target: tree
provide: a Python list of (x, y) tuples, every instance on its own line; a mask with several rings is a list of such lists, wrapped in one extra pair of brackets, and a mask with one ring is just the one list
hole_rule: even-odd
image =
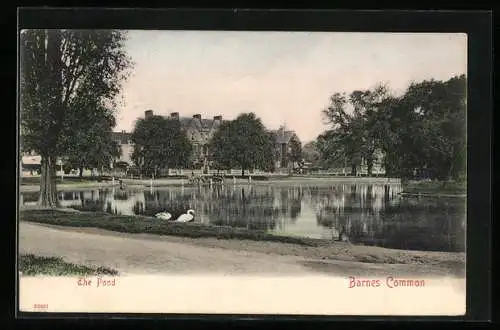
[(181, 129), (180, 121), (174, 119), (166, 118), (162, 116), (152, 116), (145, 119), (141, 118), (137, 120), (132, 136), (132, 141), (135, 146), (132, 155), (132, 159), (137, 166), (139, 166), (149, 174), (155, 174), (159, 169), (181, 167), (188, 166), (191, 159), (192, 150), (192, 146), (187, 137)]
[(382, 84), (378, 84), (371, 90), (357, 90), (352, 92), (348, 97), (337, 93), (332, 96), (331, 100), (331, 104), (324, 112), (328, 120), (333, 126), (338, 143), (343, 145), (344, 156), (351, 165), (351, 174), (356, 175), (357, 167), (361, 165), (363, 158), (366, 162), (368, 175), (371, 175), (374, 163), (374, 154), (377, 148), (374, 127), (377, 123), (373, 120), (381, 101), (388, 96), (388, 88)]
[(228, 122), (222, 124), (219, 129), (214, 135), (210, 143), (211, 157), (217, 165), (226, 168), (231, 168), (238, 165), (242, 170), (242, 177), (247, 169), (254, 168), (267, 169), (275, 158), (274, 151), (273, 137), (267, 133), (260, 119), (256, 117), (254, 113), (240, 114), (235, 120)]
[[(43, 30), (22, 30), (20, 37), (20, 97), (21, 125), (24, 147), (41, 155), (42, 161), (42, 170), (39, 203), (43, 206), (57, 206), (55, 174), (57, 158), (65, 155), (71, 145), (72, 136), (81, 130), (87, 120), (94, 123), (100, 108), (114, 109), (116, 104), (115, 98), (120, 91), (122, 82), (126, 79), (132, 63), (124, 51), (125, 34), (119, 31), (103, 30)], [(75, 127), (75, 123), (83, 124)]]
[(305, 161), (314, 164), (318, 163), (320, 159), (320, 154), (318, 150), (317, 144), (317, 140), (315, 140), (307, 143), (303, 146), (302, 151)]
[(267, 166), (266, 164), (263, 168), (264, 172), (265, 171), (273, 173), (275, 171), (276, 163), (280, 156), (279, 151), (275, 146), (276, 146), (277, 140), (276, 132), (272, 131), (268, 131), (267, 134), (268, 132), (269, 145), (271, 149), (270, 156), (265, 158)]
[(302, 149), (302, 145), (300, 141), (296, 135), (294, 133), (290, 139), (289, 143), (290, 147), (289, 156), (288, 154), (289, 159), (292, 163), (292, 170), (293, 168), (295, 163), (301, 163), (303, 160)]
[(74, 134), (68, 136), (66, 141), (68, 145), (64, 159), (65, 163), (71, 165), (71, 168), (79, 169), (79, 175), (82, 176), (84, 168), (109, 168), (115, 159), (120, 156), (121, 150), (117, 142), (113, 140), (112, 134), (112, 130), (115, 125), (115, 119), (111, 110), (105, 109), (95, 109), (94, 116), (103, 117), (94, 121), (88, 121), (84, 120), (79, 123), (75, 122), (73, 127), (78, 127)]
[(351, 158), (348, 158), (350, 154), (349, 143), (353, 143), (348, 140), (348, 136), (333, 130), (328, 130), (318, 136), (315, 144), (317, 149), (320, 154), (320, 162), (323, 167), (329, 168), (333, 167), (336, 168), (340, 167), (345, 168), (348, 160), (357, 161), (354, 157), (356, 155), (352, 155)]
[(361, 145), (363, 137), (362, 130), (363, 126), (361, 113), (358, 110), (351, 113), (346, 112), (349, 104), (349, 98), (343, 93), (334, 93), (330, 99), (330, 104), (323, 112), (324, 116), (331, 125), (331, 129), (325, 134), (320, 136), (320, 146), (326, 163), (335, 164), (343, 162), (345, 167), (347, 161), (351, 167), (351, 174), (356, 176), (357, 168), (361, 163), (362, 151)]
[(403, 95), (399, 97), (392, 96), (386, 86), (380, 84), (369, 90), (352, 92), (348, 97), (344, 94), (336, 93), (332, 95), (328, 108), (324, 110), (324, 114), (331, 126), (329, 130), (320, 135), (317, 142), (323, 157), (330, 164), (339, 162), (343, 157), (350, 162), (353, 174), (361, 159), (366, 159), (369, 175), (372, 171), (375, 149), (382, 149), (384, 156), (384, 163), (387, 175), (395, 175), (405, 179), (412, 177), (415, 171), (425, 172), (427, 176), (443, 180), (464, 177), (465, 173), (466, 147), (465, 133), (466, 125), (466, 79), (462, 74), (447, 81), (430, 80), (411, 84)]
[(416, 165), (432, 169), (433, 177), (443, 180), (456, 179), (465, 174), (466, 168), (466, 81), (465, 75), (452, 77), (449, 81), (438, 81), (432, 80), (410, 85), (404, 97), (407, 108), (414, 118), (415, 128), (414, 144), (420, 149), (422, 162)]
[(407, 126), (411, 123), (406, 116), (405, 106), (402, 102), (401, 98), (390, 96), (379, 102), (378, 111), (373, 114), (371, 120), (372, 135), (375, 140), (376, 146), (382, 150), (384, 156), (383, 163), (387, 176), (400, 176), (404, 162), (409, 163), (414, 162), (410, 158), (414, 154), (401, 153), (403, 142), (408, 143), (409, 139), (408, 140), (410, 128)]
[[(324, 113), (332, 124), (332, 130), (324, 133), (320, 140), (323, 152), (331, 158), (342, 153), (354, 163), (353, 156), (357, 154), (366, 159), (369, 173), (373, 164), (373, 153), (376, 148), (383, 150), (386, 174), (398, 176), (404, 179), (414, 177), (417, 172), (430, 178), (443, 180), (464, 178), (466, 170), (466, 78), (462, 74), (447, 81), (430, 80), (410, 84), (404, 95), (397, 97), (391, 96), (385, 86), (380, 85), (371, 91), (354, 91), (350, 96), (348, 101), (346, 97), (337, 93), (332, 97), (331, 104)], [(347, 104), (352, 105), (353, 110), (351, 114), (346, 113)]]
[(376, 135), (377, 118), (376, 114), (379, 110), (381, 102), (390, 96), (389, 91), (387, 86), (383, 84), (377, 84), (372, 90), (354, 91), (349, 98), (353, 108), (354, 116), (352, 125), (354, 126), (353, 133), (357, 138), (357, 142), (359, 145), (359, 154), (366, 162), (368, 175), (371, 177), (375, 159), (375, 152), (378, 146)]

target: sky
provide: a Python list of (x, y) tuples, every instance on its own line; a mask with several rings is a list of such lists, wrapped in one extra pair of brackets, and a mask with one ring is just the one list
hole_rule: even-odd
[(287, 128), (295, 131), (303, 143), (313, 140), (327, 128), (322, 113), (333, 93), (369, 89), (381, 82), (386, 83), (395, 94), (402, 94), (410, 83), (428, 79), (447, 80), (453, 76), (467, 73), (467, 38), (465, 34), (427, 33), (351, 33), (329, 32), (250, 32), (228, 31), (139, 31), (127, 31), (126, 50), (135, 64), (131, 76), (123, 85), (122, 104), (118, 110), (116, 130), (132, 131), (136, 118), (144, 116), (144, 110), (152, 109), (155, 114), (167, 115), (172, 112), (179, 112), (182, 117), (199, 114), (206, 119), (220, 114), (225, 119), (235, 119), (240, 113), (254, 112), (268, 129), (275, 129), (284, 124)]

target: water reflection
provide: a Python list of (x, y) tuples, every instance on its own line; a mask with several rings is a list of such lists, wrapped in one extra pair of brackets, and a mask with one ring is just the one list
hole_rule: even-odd
[[(160, 211), (169, 211), (175, 218), (190, 208), (196, 211), (195, 221), (206, 224), (264, 230), (275, 233), (289, 235), (296, 235), (337, 240), (347, 240), (351, 242), (401, 249), (437, 250), (446, 251), (465, 251), (465, 199), (423, 198), (401, 198), (398, 194), (402, 188), (398, 185), (337, 184), (332, 186), (294, 185), (288, 186), (256, 185), (204, 187), (175, 187), (158, 190), (138, 191), (129, 190), (125, 191), (112, 189), (77, 192), (63, 192), (58, 195), (62, 205), (83, 210), (99, 211), (125, 215), (141, 214), (151, 216)], [(22, 200), (25, 204), (36, 201), (38, 193), (25, 193)]]

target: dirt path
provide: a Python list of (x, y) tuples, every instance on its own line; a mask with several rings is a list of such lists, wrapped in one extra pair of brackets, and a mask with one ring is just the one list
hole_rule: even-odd
[(117, 233), (93, 228), (73, 228), (52, 226), (23, 222), (19, 222), (19, 254), (31, 253), (42, 256), (59, 256), (70, 262), (81, 264), (107, 266), (118, 270), (122, 274), (165, 274), (200, 273), (245, 274), (303, 275), (324, 274), (347, 276), (363, 276), (410, 275), (441, 276), (450, 275), (450, 270), (439, 266), (422, 264), (414, 265), (369, 263), (335, 260), (325, 260), (313, 257), (260, 252), (210, 246), (192, 240), (163, 236), (157, 236), (154, 240), (153, 235)]

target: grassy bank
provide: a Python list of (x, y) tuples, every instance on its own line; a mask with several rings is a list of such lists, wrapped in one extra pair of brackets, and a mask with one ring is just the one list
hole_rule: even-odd
[(466, 182), (442, 181), (412, 181), (414, 182), (409, 182), (403, 185), (403, 194), (414, 194), (437, 195), (456, 195), (458, 196), (465, 195), (467, 192)]
[[(81, 184), (96, 183), (110, 181), (112, 177), (104, 177), (96, 176), (88, 177), (90, 176), (80, 177), (73, 177), (66, 176), (62, 178), (60, 176), (56, 176), (56, 184)], [(40, 177), (38, 176), (36, 177), (20, 177), (20, 185), (40, 185)]]
[(124, 216), (112, 215), (102, 212), (88, 212), (70, 213), (57, 210), (20, 210), (20, 220), (54, 225), (76, 227), (90, 227), (99, 228), (112, 231), (128, 233), (142, 233), (185, 237), (194, 238), (214, 237), (218, 239), (238, 239), (260, 241), (268, 241), (297, 244), (307, 246), (318, 246), (329, 244), (329, 240), (316, 239), (301, 237), (281, 236), (269, 234), (263, 231), (249, 230), (243, 228), (225, 227), (218, 227), (192, 223), (178, 223), (166, 221), (151, 217), (139, 216)]
[(118, 271), (104, 267), (92, 267), (65, 262), (62, 258), (36, 256), (32, 254), (28, 254), (26, 255), (21, 255), (19, 259), (19, 270), (23, 275), (30, 276), (40, 275), (61, 276), (88, 276), (111, 275), (118, 275)]

